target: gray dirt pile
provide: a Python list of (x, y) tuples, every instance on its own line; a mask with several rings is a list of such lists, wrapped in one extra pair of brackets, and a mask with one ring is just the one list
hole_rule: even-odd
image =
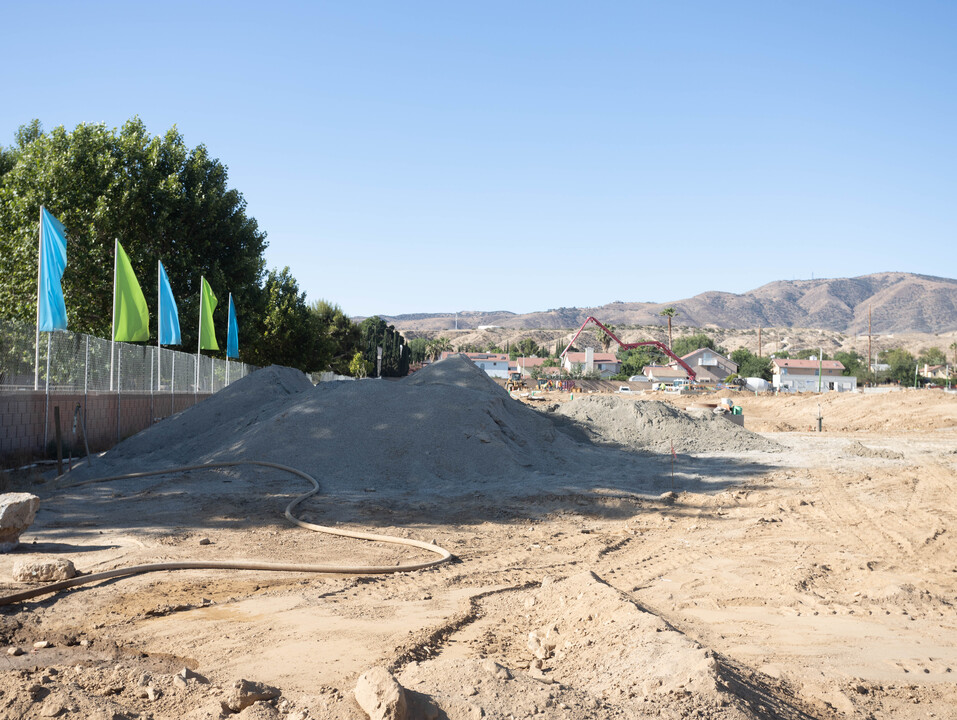
[(668, 453), (673, 445), (675, 451), (684, 453), (707, 452), (736, 452), (756, 451), (775, 452), (782, 449), (779, 444), (730, 422), (725, 418), (706, 412), (688, 413), (663, 402), (653, 401), (637, 401), (630, 398), (604, 395), (598, 396), (578, 397), (555, 408), (555, 412), (573, 420), (585, 428), (593, 441), (632, 449)]
[[(642, 491), (642, 470), (635, 471), (634, 454), (587, 441), (582, 429), (549, 413), (543, 413), (514, 401), (480, 369), (463, 357), (451, 357), (402, 380), (326, 383), (313, 387), (302, 373), (275, 366), (256, 372), (200, 404), (141, 433), (114, 448), (103, 463), (146, 469), (245, 459), (268, 461), (295, 466), (319, 479), (325, 492), (361, 492), (370, 488), (402, 494), (462, 495), (471, 493), (492, 494), (554, 490), (588, 476), (627, 478), (626, 490)], [(616, 398), (589, 398), (569, 403), (562, 409), (603, 444), (609, 440), (625, 447), (667, 452), (672, 440), (679, 451), (710, 450), (772, 449), (774, 444), (725, 421), (694, 418), (661, 403), (644, 403), (640, 408)]]
[(551, 419), (510, 399), (486, 374), (465, 358), (453, 357), (402, 380), (326, 383), (313, 387), (302, 373), (274, 366), (251, 374), (210, 399), (123, 442), (106, 455), (111, 464), (135, 460), (140, 469), (251, 458), (292, 465), (319, 478), (325, 491), (361, 491), (370, 487), (402, 491), (466, 492), (520, 474), (568, 475), (601, 460), (614, 461), (607, 451), (578, 443), (562, 433)]

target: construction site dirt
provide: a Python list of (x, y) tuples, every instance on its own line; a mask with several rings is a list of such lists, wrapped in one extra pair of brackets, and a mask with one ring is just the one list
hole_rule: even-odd
[(309, 532), (282, 517), (288, 502), (311, 488), (297, 477), (263, 466), (242, 466), (97, 482), (102, 477), (191, 465), (250, 459), (292, 466), (317, 478), (321, 489), (296, 511), (307, 522), (437, 543), (454, 559), (424, 570), (376, 575), (196, 569), (145, 573), (0, 606), (0, 720), (31, 717), (136, 718), (367, 718), (354, 696), (357, 678), (372, 667), (386, 667), (403, 688), (409, 718), (873, 718), (957, 718), (957, 552), (952, 535), (957, 517), (957, 396), (938, 391), (800, 396), (733, 396), (744, 411), (744, 429), (703, 409), (719, 398), (656, 395), (554, 396), (533, 405), (511, 397), (465, 359), (453, 357), (397, 382), (372, 381), (312, 384), (296, 371), (273, 367), (258, 371), (195, 407), (159, 423), (59, 480), (30, 473), (10, 474), (8, 485), (40, 495), (41, 509), (16, 550), (0, 556), (0, 596), (25, 589), (11, 578), (17, 561), (69, 558), (82, 574), (153, 562), (235, 559), (286, 563), (393, 566), (435, 558), (425, 550)]

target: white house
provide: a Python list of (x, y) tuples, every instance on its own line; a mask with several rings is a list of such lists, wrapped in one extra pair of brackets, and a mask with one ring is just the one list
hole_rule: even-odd
[(819, 361), (815, 359), (787, 359), (773, 358), (772, 363), (772, 387), (783, 392), (824, 392), (833, 391), (844, 392), (857, 390), (857, 378), (853, 376), (846, 376), (842, 374), (845, 368), (841, 362), (833, 360)]
[(580, 370), (584, 373), (598, 372), (602, 378), (614, 376), (620, 371), (621, 364), (614, 353), (595, 353), (592, 348), (586, 348), (586, 352), (570, 352), (565, 355), (563, 361), (563, 367), (567, 373), (573, 373)]
[(508, 355), (504, 353), (467, 353), (443, 352), (439, 360), (443, 360), (452, 355), (460, 354), (466, 356), (476, 365), (487, 373), (491, 377), (508, 378), (510, 361)]

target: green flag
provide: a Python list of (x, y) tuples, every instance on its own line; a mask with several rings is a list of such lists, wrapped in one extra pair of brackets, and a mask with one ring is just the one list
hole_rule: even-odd
[(147, 304), (128, 257), (120, 244), (116, 240), (115, 248), (114, 297), (113, 320), (113, 341), (149, 341), (149, 317)]
[(200, 319), (200, 340), (199, 345), (200, 349), (219, 350), (218, 344), (216, 338), (213, 320), (213, 312), (217, 305), (217, 300), (204, 276), (201, 280)]

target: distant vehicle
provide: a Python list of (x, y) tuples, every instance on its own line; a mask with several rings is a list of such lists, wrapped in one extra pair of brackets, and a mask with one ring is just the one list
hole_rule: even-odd
[(647, 376), (643, 375), (635, 375), (628, 378), (628, 382), (650, 382), (650, 380)]
[(616, 393), (629, 394), (633, 392), (631, 388), (627, 386), (620, 386), (616, 392)]

